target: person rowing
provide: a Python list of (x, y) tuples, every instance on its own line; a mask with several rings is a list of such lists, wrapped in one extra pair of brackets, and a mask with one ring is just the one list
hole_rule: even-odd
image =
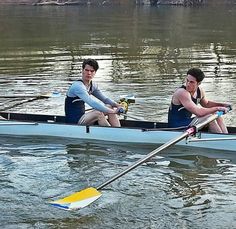
[[(192, 68), (188, 70), (187, 75), (185, 81), (185, 85), (183, 85), (174, 92), (168, 112), (168, 126), (171, 128), (175, 128), (184, 126), (188, 126), (193, 120), (195, 118), (191, 115), (195, 115), (199, 119), (204, 116), (210, 115), (218, 111), (222, 111), (226, 113), (230, 104), (226, 103), (221, 103), (213, 101), (208, 100), (203, 89), (204, 88), (199, 87), (205, 76), (201, 69), (196, 68)], [(209, 132), (216, 133), (229, 133), (222, 117), (220, 117), (208, 124), (208, 128)], [(202, 106), (198, 106), (199, 103)]]
[[(123, 106), (117, 103), (103, 94), (98, 87), (98, 85), (92, 81), (99, 67), (98, 62), (93, 59), (85, 59), (82, 64), (82, 77), (78, 80), (73, 83), (68, 89), (65, 101), (65, 114), (67, 123), (74, 123), (82, 125), (92, 125), (96, 122), (102, 126), (109, 126), (120, 127), (120, 122), (117, 114), (122, 113)], [(93, 109), (85, 113), (85, 103), (92, 107)]]

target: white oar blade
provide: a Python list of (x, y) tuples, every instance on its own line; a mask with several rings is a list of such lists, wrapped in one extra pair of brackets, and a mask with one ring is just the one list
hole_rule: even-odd
[(92, 187), (91, 187), (78, 192), (74, 193), (64, 198), (50, 202), (51, 205), (65, 210), (75, 210), (83, 208), (87, 206), (99, 198), (102, 194), (96, 189)]
[(53, 92), (44, 94), (37, 96), (39, 98), (47, 98), (56, 97), (60, 97), (61, 95), (61, 93), (56, 91)]

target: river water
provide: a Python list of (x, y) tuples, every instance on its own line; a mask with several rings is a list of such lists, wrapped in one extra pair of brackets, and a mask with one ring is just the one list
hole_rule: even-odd
[[(122, 95), (130, 94), (136, 96), (136, 103), (130, 105), (129, 114), (139, 119), (166, 121), (168, 106), (173, 92), (183, 81), (187, 70), (191, 67), (200, 67), (207, 75), (202, 85), (209, 99), (228, 102), (236, 107), (236, 31), (235, 27), (236, 7), (223, 7), (189, 8), (164, 6), (160, 7), (140, 7), (127, 9), (120, 7), (62, 7), (0, 6), (0, 98), (1, 110), (24, 113), (63, 114), (64, 96), (68, 87), (80, 74), (82, 60), (87, 57), (97, 58), (100, 66), (95, 79), (106, 94), (116, 100)], [(47, 204), (48, 200), (64, 196), (89, 186), (97, 186), (158, 146), (140, 146), (91, 142), (84, 142), (53, 138), (9, 137), (0, 136), (0, 228), (227, 228), (235, 228), (236, 214), (236, 156), (232, 153), (176, 147), (170, 148), (148, 163), (127, 174), (104, 189), (102, 198), (83, 210), (72, 212), (67, 212), (53, 208)], [(60, 97), (30, 101), (33, 97), (56, 91), (61, 93)], [(228, 125), (236, 125), (236, 115), (233, 111), (225, 116), (225, 120)]]

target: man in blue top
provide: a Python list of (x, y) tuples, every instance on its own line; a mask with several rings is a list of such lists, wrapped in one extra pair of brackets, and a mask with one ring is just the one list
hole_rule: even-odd
[[(120, 126), (120, 122), (117, 116), (121, 107), (121, 105), (110, 99), (103, 94), (99, 89), (97, 84), (92, 81), (99, 67), (97, 61), (93, 59), (87, 59), (83, 61), (82, 68), (82, 78), (72, 84), (69, 89), (65, 101), (65, 107), (66, 123), (74, 123), (84, 125), (92, 125), (97, 121), (99, 125), (104, 126), (113, 126), (118, 127)], [(92, 107), (94, 109), (85, 113), (85, 103)], [(94, 97), (96, 97), (98, 100), (97, 101)], [(99, 102), (99, 100), (104, 103)]]
[[(224, 103), (220, 103), (208, 100), (205, 95), (205, 91), (200, 87), (200, 85), (205, 76), (201, 70), (197, 68), (192, 68), (188, 70), (185, 85), (179, 88), (174, 92), (168, 114), (168, 123), (169, 127), (174, 127), (188, 126), (193, 119), (192, 114), (199, 118), (205, 116), (215, 113), (217, 111), (222, 111), (227, 112), (227, 107), (231, 105)], [(228, 132), (222, 117), (220, 117), (216, 120), (211, 122), (208, 127), (210, 132), (217, 133), (228, 133)], [(202, 106), (198, 106), (198, 102), (200, 105)]]

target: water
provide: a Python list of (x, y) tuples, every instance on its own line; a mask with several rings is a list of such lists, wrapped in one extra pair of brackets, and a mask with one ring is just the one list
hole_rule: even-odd
[[(188, 69), (193, 66), (201, 67), (207, 76), (202, 85), (205, 89), (209, 98), (221, 101), (228, 101), (236, 105), (235, 81), (236, 63), (235, 29), (236, 7), (226, 8), (141, 7), (127, 9), (120, 7), (113, 8), (73, 7), (30, 7), (26, 6), (4, 7), (0, 6), (1, 33), (0, 38), (0, 98), (1, 110), (20, 112), (51, 114), (63, 114), (64, 95), (68, 87), (80, 74), (82, 60), (87, 57), (94, 57), (99, 61), (100, 67), (95, 79), (107, 95), (116, 100), (121, 95), (134, 93), (137, 103), (130, 105), (129, 114), (141, 119), (166, 121), (169, 102), (174, 89), (181, 84)], [(236, 159), (234, 154), (224, 152), (173, 147), (164, 152), (146, 165), (141, 166), (108, 186), (103, 192), (102, 198), (87, 208), (76, 212), (67, 212), (50, 207), (46, 202), (50, 199), (61, 197), (90, 186), (97, 186), (158, 146), (144, 146), (137, 148), (132, 145), (72, 141), (63, 139), (18, 137), (1, 137), (0, 142), (0, 208), (1, 212), (0, 221), (1, 228), (166, 228), (235, 228)], [(58, 90), (63, 96), (30, 101), (34, 96)], [(226, 124), (235, 125), (236, 121), (235, 111), (225, 115)], [(15, 95), (15, 98), (3, 98)]]

